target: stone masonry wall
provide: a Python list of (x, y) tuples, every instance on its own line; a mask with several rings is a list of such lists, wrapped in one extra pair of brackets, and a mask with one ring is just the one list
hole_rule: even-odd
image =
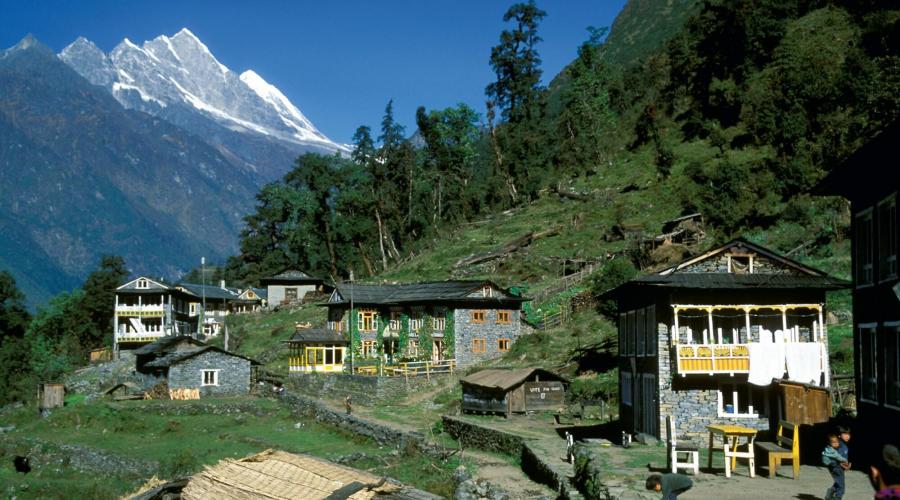
[[(248, 394), (250, 387), (250, 361), (242, 358), (211, 350), (200, 354), (180, 363), (175, 364), (169, 368), (168, 383), (170, 389), (199, 388), (202, 396), (235, 395)], [(218, 385), (202, 386), (203, 378), (203, 370), (218, 370)]]
[[(485, 309), (485, 322), (477, 323), (472, 321), (472, 309), (455, 309), (454, 313), (455, 329), (455, 357), (459, 367), (469, 366), (480, 361), (496, 358), (504, 354), (499, 349), (499, 339), (510, 339), (512, 344), (522, 333), (520, 317), (520, 311), (511, 309), (511, 321), (507, 324), (497, 323), (498, 309)], [(476, 338), (482, 338), (486, 341), (485, 352), (481, 353), (472, 352), (472, 341)]]
[(422, 376), (406, 378), (402, 377), (384, 377), (342, 374), (333, 374), (306, 373), (302, 374), (292, 374), (286, 381), (286, 388), (290, 393), (299, 394), (315, 398), (343, 398), (350, 394), (355, 404), (372, 405), (385, 403), (447, 382), (449, 375), (445, 374), (431, 376), (429, 380)]
[[(715, 377), (730, 377), (726, 375), (713, 375), (711, 380), (703, 380), (710, 385), (703, 388), (677, 389), (673, 387), (674, 377), (678, 376), (673, 365), (672, 352), (669, 346), (669, 327), (663, 323), (658, 323), (659, 381), (659, 426), (661, 438), (665, 441), (669, 439), (666, 430), (666, 415), (672, 415), (675, 420), (676, 439), (690, 439), (704, 446), (708, 446), (709, 431), (705, 428), (709, 425), (724, 424), (738, 425), (766, 431), (769, 427), (768, 418), (738, 418), (718, 417), (718, 391)], [(691, 375), (691, 377), (710, 377), (707, 375)]]

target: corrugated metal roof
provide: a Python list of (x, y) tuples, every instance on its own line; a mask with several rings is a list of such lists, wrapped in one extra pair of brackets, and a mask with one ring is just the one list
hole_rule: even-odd
[[(489, 281), (461, 280), (399, 284), (366, 285), (352, 284), (336, 284), (336, 292), (343, 300), (336, 303), (345, 303), (350, 301), (351, 297), (355, 303), (364, 304), (395, 304), (428, 301), (454, 301), (471, 300), (502, 303), (522, 303), (525, 299), (513, 295), (508, 291)], [(501, 296), (487, 297), (469, 297), (473, 292), (488, 284), (498, 291)]]
[(206, 285), (190, 283), (179, 283), (179, 286), (198, 297), (203, 297), (205, 294), (205, 299), (220, 300), (235, 300), (239, 297), (241, 290), (235, 288), (223, 287), (216, 285)]
[(850, 285), (847, 281), (825, 276), (778, 274), (744, 274), (722, 273), (674, 273), (665, 276), (657, 274), (648, 275), (633, 279), (633, 283), (669, 287), (719, 289), (762, 288), (796, 289), (797, 288), (830, 290), (843, 288)]
[(204, 346), (206, 344), (189, 336), (179, 335), (181, 336), (165, 336), (151, 343), (134, 350), (133, 353), (136, 355), (145, 355), (159, 353), (169, 350), (180, 343), (185, 342), (198, 346)]
[(307, 328), (303, 329), (297, 329), (293, 336), (286, 342), (297, 343), (319, 342), (338, 343), (349, 343), (349, 340), (344, 337), (341, 332), (320, 328)]
[(506, 391), (518, 385), (529, 378), (536, 373), (540, 375), (542, 379), (551, 380), (557, 380), (568, 383), (566, 379), (550, 371), (540, 368), (523, 368), (519, 369), (491, 369), (483, 370), (463, 378), (459, 382), (470, 385)]
[(166, 353), (162, 356), (146, 363), (144, 366), (148, 367), (159, 368), (169, 367), (180, 362), (209, 351), (215, 351), (224, 354), (244, 359), (249, 361), (255, 365), (259, 365), (260, 363), (248, 357), (233, 353), (214, 346), (207, 345), (196, 349)]

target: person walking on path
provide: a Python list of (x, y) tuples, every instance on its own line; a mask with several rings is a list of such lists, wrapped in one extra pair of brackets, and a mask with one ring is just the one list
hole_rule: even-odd
[(684, 475), (672, 473), (654, 474), (648, 477), (646, 481), (646, 489), (662, 493), (661, 500), (676, 500), (679, 495), (690, 489), (693, 485), (692, 479)]
[(850, 466), (848, 459), (848, 449), (838, 436), (837, 434), (830, 434), (828, 437), (829, 442), (822, 452), (822, 462), (828, 469), (833, 481), (833, 485), (826, 491), (825, 500), (842, 500), (845, 489), (845, 472)]
[(347, 415), (351, 415), (352, 411), (352, 402), (351, 395), (348, 394), (345, 399), (344, 401)]

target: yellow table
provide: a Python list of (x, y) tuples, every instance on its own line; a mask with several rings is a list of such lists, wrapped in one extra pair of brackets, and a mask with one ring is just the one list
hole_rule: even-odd
[[(716, 435), (721, 435), (723, 442), (723, 450), (725, 458), (725, 465), (726, 477), (731, 477), (731, 472), (736, 466), (736, 458), (748, 458), (751, 478), (755, 477), (754, 441), (758, 431), (755, 429), (734, 425), (710, 425), (706, 427), (709, 431), (709, 445), (708, 468), (712, 467), (713, 454), (714, 450), (714, 440)], [(741, 437), (746, 438), (747, 452), (742, 452), (737, 451), (738, 441)]]

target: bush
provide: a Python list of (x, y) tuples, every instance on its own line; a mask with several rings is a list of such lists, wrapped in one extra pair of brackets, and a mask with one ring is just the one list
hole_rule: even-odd
[[(590, 279), (591, 291), (596, 297), (630, 280), (637, 275), (637, 270), (630, 260), (623, 258), (616, 258), (606, 263), (601, 269), (594, 273)], [(603, 300), (598, 303), (598, 311), (607, 316), (612, 317), (616, 314), (617, 308), (615, 301), (611, 300)]]
[(194, 473), (200, 467), (200, 463), (198, 459), (190, 450), (184, 449), (170, 459), (163, 462), (160, 466), (160, 476), (166, 478), (173, 479), (188, 476)]

